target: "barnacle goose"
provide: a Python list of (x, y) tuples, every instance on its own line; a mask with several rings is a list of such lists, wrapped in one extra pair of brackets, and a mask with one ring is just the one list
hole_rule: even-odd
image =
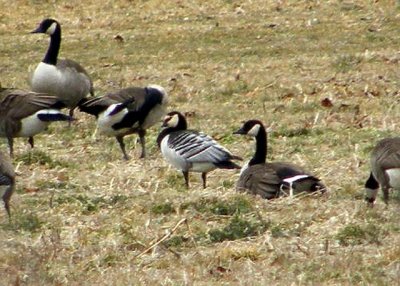
[(206, 177), (207, 173), (217, 168), (226, 169), (240, 169), (240, 166), (231, 160), (241, 160), (241, 158), (232, 154), (225, 148), (220, 145), (208, 135), (194, 130), (187, 130), (187, 122), (185, 117), (177, 111), (172, 111), (165, 116), (162, 127), (166, 127), (160, 133), (157, 139), (157, 142), (165, 159), (172, 165), (183, 173), (185, 181), (186, 187), (189, 188), (189, 171), (202, 173), (203, 188), (206, 188)]
[(50, 35), (50, 43), (44, 58), (38, 65), (31, 76), (30, 83), (33, 91), (45, 93), (58, 97), (70, 110), (70, 116), (72, 116), (74, 111), (80, 100), (89, 94), (94, 95), (93, 84), (86, 70), (78, 63), (69, 59), (62, 60), (58, 58), (61, 40), (61, 26), (55, 19), (44, 19), (32, 33), (42, 33)]
[(116, 137), (125, 159), (129, 159), (125, 149), (125, 145), (123, 141), (123, 137), (129, 134), (137, 133), (142, 147), (141, 158), (146, 157), (145, 140), (146, 130), (162, 119), (166, 112), (166, 108), (168, 103), (168, 96), (166, 91), (161, 86), (155, 85), (150, 85), (144, 88), (138, 87), (131, 87), (119, 90), (105, 95), (105, 96), (89, 99), (83, 99), (79, 105), (79, 109), (84, 112), (88, 113), (97, 117), (97, 125), (99, 133), (104, 135)]
[(18, 137), (29, 137), (28, 141), (33, 148), (34, 146), (34, 141), (33, 136), (45, 130), (50, 123), (54, 121), (71, 121), (72, 117), (61, 113), (59, 109), (64, 106), (56, 97), (45, 94), (10, 88), (0, 88), (0, 137), (7, 137), (11, 157), (13, 154), (13, 138)]
[(0, 154), (0, 196), (2, 197), (4, 204), (5, 209), (10, 219), (11, 216), (10, 207), (9, 205), (10, 199), (15, 188), (15, 174), (13, 166), (9, 157), (3, 153), (1, 151)]
[(395, 137), (393, 138), (386, 138), (379, 141), (372, 151), (370, 159), (371, 169), (370, 175), (365, 184), (366, 196), (365, 198), (369, 205), (373, 207), (380, 186), (383, 192), (384, 203), (388, 204), (389, 200), (389, 190), (392, 189), (400, 190), (400, 137)]
[(249, 120), (238, 130), (233, 134), (248, 135), (256, 138), (256, 150), (253, 157), (242, 169), (237, 185), (237, 191), (245, 191), (255, 195), (258, 195), (265, 199), (271, 199), (286, 195), (303, 192), (326, 191), (325, 187), (318, 178), (308, 173), (300, 167), (289, 163), (279, 162), (266, 163), (267, 147), (267, 133), (261, 121), (257, 120)]

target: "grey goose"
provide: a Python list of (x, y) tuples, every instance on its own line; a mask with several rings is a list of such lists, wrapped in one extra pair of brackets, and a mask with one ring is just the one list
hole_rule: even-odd
[(74, 111), (80, 100), (89, 94), (94, 95), (94, 93), (92, 81), (85, 69), (78, 63), (69, 59), (58, 59), (61, 41), (61, 26), (55, 19), (44, 19), (32, 33), (43, 33), (50, 36), (50, 43), (47, 51), (42, 61), (37, 66), (30, 78), (31, 87), (33, 91), (45, 93), (58, 97), (70, 110), (70, 116), (72, 116)]
[(146, 129), (159, 122), (165, 114), (168, 101), (168, 96), (166, 91), (161, 86), (155, 85), (150, 85), (146, 87), (130, 87), (109, 93), (103, 96), (89, 99), (83, 99), (79, 105), (79, 110), (88, 113), (97, 117), (97, 126), (99, 133), (109, 136), (113, 136), (117, 139), (125, 159), (130, 159), (127, 155), (123, 138), (129, 134), (137, 133), (142, 147), (141, 158), (146, 157), (145, 141)]
[(371, 169), (370, 175), (365, 184), (366, 196), (365, 198), (369, 205), (373, 207), (380, 186), (382, 188), (384, 201), (387, 205), (389, 201), (389, 190), (392, 189), (400, 190), (400, 137), (395, 137), (393, 138), (386, 138), (379, 141), (372, 151), (370, 159)]
[(45, 130), (52, 121), (72, 121), (71, 117), (60, 112), (59, 108), (64, 106), (56, 97), (45, 94), (10, 88), (0, 88), (0, 137), (4, 137), (7, 138), (11, 157), (13, 154), (13, 138), (18, 137), (29, 137), (28, 141), (33, 148), (34, 146), (34, 141), (33, 136)]
[(227, 149), (220, 145), (213, 139), (204, 133), (193, 130), (188, 130), (186, 118), (179, 112), (174, 111), (167, 114), (162, 125), (164, 127), (157, 138), (158, 145), (165, 159), (168, 162), (183, 173), (186, 187), (189, 188), (189, 171), (202, 173), (203, 188), (206, 188), (206, 177), (207, 173), (217, 168), (226, 169), (240, 169), (240, 166), (231, 160), (241, 160), (241, 158), (232, 154)]
[(265, 199), (271, 199), (287, 195), (292, 195), (296, 193), (304, 192), (325, 191), (326, 189), (319, 179), (307, 172), (302, 168), (293, 164), (284, 162), (274, 162), (266, 163), (267, 147), (267, 133), (261, 121), (257, 120), (249, 120), (244, 123), (240, 129), (233, 134), (248, 135), (256, 138), (256, 150), (254, 155), (250, 161), (243, 166), (236, 186), (237, 191), (249, 193), (260, 196)]
[(3, 153), (1, 151), (0, 154), (0, 194), (4, 203), (4, 207), (10, 219), (11, 215), (9, 203), (15, 188), (15, 174), (13, 166), (9, 157)]

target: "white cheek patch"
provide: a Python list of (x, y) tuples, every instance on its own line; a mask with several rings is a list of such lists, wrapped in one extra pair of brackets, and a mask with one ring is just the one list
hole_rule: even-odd
[(58, 24), (54, 22), (54, 24), (53, 22), (47, 30), (46, 29), (46, 34), (51, 35), (55, 32), (57, 25)]
[(254, 137), (258, 135), (259, 131), (261, 126), (258, 124), (254, 125), (247, 133), (248, 135), (253, 136), (254, 136)]
[(366, 198), (371, 199), (375, 199), (377, 195), (378, 189), (376, 189), (366, 188), (365, 190), (366, 194)]
[(179, 119), (178, 115), (174, 114), (176, 115), (172, 115), (174, 116), (172, 117), (171, 118), (167, 123), (168, 126), (171, 127), (176, 127), (178, 125)]

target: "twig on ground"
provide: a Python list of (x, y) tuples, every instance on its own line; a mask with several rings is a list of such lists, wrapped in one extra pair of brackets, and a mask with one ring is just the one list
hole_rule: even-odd
[(172, 235), (182, 223), (186, 222), (188, 220), (185, 218), (183, 218), (169, 231), (161, 238), (159, 239), (154, 243), (139, 254), (136, 256), (134, 257), (137, 258), (141, 256), (154, 248), (158, 245), (160, 244)]

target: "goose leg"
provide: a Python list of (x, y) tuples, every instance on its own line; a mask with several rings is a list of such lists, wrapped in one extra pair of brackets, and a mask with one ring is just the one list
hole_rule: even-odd
[(9, 145), (10, 155), (11, 159), (13, 156), (13, 138), (11, 137), (7, 137), (8, 145)]
[[(73, 109), (72, 107), (69, 111), (69, 115), (72, 119), (73, 117), (73, 113), (74, 115), (75, 106)], [(72, 122), (70, 119), (68, 122), (68, 126), (71, 127)]]
[(389, 191), (390, 187), (384, 186), (382, 188), (383, 194), (383, 198), (386, 205), (387, 206), (388, 206), (389, 200)]
[(124, 156), (125, 161), (126, 160), (129, 160), (129, 157), (126, 152), (125, 148), (125, 144), (123, 140), (123, 136), (116, 136), (116, 138), (119, 144), (121, 149)]
[(207, 188), (206, 187), (206, 177), (207, 173), (203, 172), (201, 176), (202, 176), (203, 185), (203, 189)]
[(183, 175), (184, 175), (185, 183), (186, 188), (189, 189), (189, 172), (187, 171), (182, 171)]
[(10, 219), (11, 219), (11, 215), (10, 206), (9, 204), (12, 192), (12, 191), (11, 187), (8, 187), (4, 195), (3, 196), (4, 206), (9, 218)]
[(144, 158), (146, 157), (145, 140), (146, 131), (141, 129), (138, 131), (139, 137), (139, 138), (142, 150), (140, 158)]
[(30, 144), (31, 148), (34, 148), (34, 139), (32, 136), (28, 138), (28, 143)]

